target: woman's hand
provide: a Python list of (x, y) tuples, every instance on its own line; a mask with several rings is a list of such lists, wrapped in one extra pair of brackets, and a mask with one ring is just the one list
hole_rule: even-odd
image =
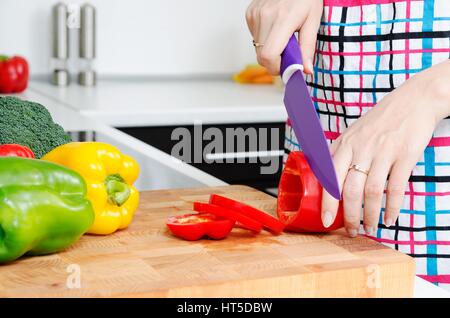
[[(412, 171), (430, 140), (437, 123), (450, 114), (450, 62), (444, 62), (416, 75), (381, 100), (378, 105), (368, 112), (347, 129), (330, 147), (343, 198), (345, 226), (350, 237), (356, 236), (359, 228), (363, 201), (364, 203), (364, 228), (367, 235), (374, 235), (378, 224), (384, 190), (389, 174), (389, 178), (386, 188), (386, 206), (384, 224), (389, 227), (394, 224), (399, 214), (407, 184)], [(338, 202), (324, 190), (322, 202), (322, 220), (325, 227), (332, 225), (337, 212)], [(368, 175), (350, 168), (353, 164), (368, 171)]]
[(295, 31), (299, 31), (299, 41), (301, 48), (304, 64), (304, 69), (305, 73), (312, 74), (313, 70), (313, 59), (315, 50), (317, 34), (323, 9), (323, 0), (253, 0), (246, 12), (246, 20), (254, 41), (264, 45), (256, 48), (257, 57), (259, 64), (266, 67), (271, 74), (275, 75), (279, 74), (281, 58), (281, 54), (287, 44), (289, 39)]

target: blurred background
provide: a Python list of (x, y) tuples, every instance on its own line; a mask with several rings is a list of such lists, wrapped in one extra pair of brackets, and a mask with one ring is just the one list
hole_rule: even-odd
[[(245, 64), (255, 60), (250, 36), (245, 23), (245, 10), (250, 0), (93, 0), (88, 2), (96, 7), (97, 15), (97, 57), (95, 63), (99, 75), (107, 77), (121, 75), (144, 76), (228, 75), (238, 70)], [(52, 32), (51, 8), (58, 2), (54, 0), (0, 0), (0, 51), (5, 54), (20, 54), (28, 58), (32, 77), (48, 74), (50, 67)], [(70, 31), (70, 43), (76, 43), (78, 34), (75, 28)], [(64, 3), (70, 5), (83, 5), (86, 1), (71, 0)], [(76, 45), (71, 45), (72, 56), (76, 56)], [(75, 67), (69, 63), (70, 69)]]
[[(135, 156), (143, 168), (137, 184), (139, 189), (155, 189), (226, 184), (245, 184), (275, 194), (280, 176), (283, 156), (285, 112), (282, 100), (282, 85), (264, 69), (256, 64), (255, 52), (245, 19), (245, 12), (250, 0), (63, 0), (0, 0), (0, 55), (22, 56), (28, 63), (30, 73), (26, 90), (0, 92), (16, 94), (23, 98), (39, 102), (46, 106), (55, 118), (75, 140), (89, 140), (106, 141)], [(190, 157), (174, 155), (173, 150), (178, 141), (173, 136), (178, 127), (192, 135), (190, 154), (200, 155), (200, 161)], [(204, 138), (204, 133), (209, 127), (220, 133), (222, 148), (207, 148), (212, 136)], [(261, 174), (263, 165), (273, 167), (268, 174)], [(200, 125), (200, 135), (194, 135), (195, 127)], [(227, 136), (227, 129), (238, 133)]]

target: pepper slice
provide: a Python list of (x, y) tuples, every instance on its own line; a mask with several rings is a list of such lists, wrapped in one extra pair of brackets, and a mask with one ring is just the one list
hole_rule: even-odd
[(222, 239), (228, 236), (234, 226), (235, 222), (231, 220), (208, 213), (195, 214), (187, 214), (179, 216), (173, 216), (168, 218), (166, 225), (172, 232), (176, 236), (186, 240), (193, 241), (198, 240), (206, 236), (213, 239)]
[(194, 202), (193, 209), (198, 212), (205, 213), (210, 213), (222, 217), (226, 218), (239, 223), (241, 227), (252, 231), (256, 233), (260, 232), (262, 228), (262, 224), (252, 219), (247, 216), (233, 210), (220, 206), (208, 203)]
[(215, 194), (212, 194), (209, 199), (209, 203), (212, 204), (236, 211), (262, 224), (266, 229), (270, 230), (273, 234), (278, 234), (282, 232), (285, 226), (281, 221), (270, 215), (262, 211), (241, 202), (236, 201), (232, 199)]

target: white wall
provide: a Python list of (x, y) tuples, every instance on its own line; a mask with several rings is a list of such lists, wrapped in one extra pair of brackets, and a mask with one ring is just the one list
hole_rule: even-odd
[[(244, 17), (246, 7), (251, 0), (89, 0), (97, 9), (97, 50), (96, 69), (102, 76), (131, 75), (200, 75), (229, 74), (239, 69), (245, 64), (255, 61), (251, 38), (247, 30)], [(50, 67), (51, 41), (51, 8), (58, 0), (0, 0), (0, 53), (23, 55), (28, 58), (33, 75), (48, 74)], [(77, 62), (76, 57), (77, 51), (72, 46), (72, 69)], [(81, 4), (87, 0), (64, 0), (61, 2)], [(74, 29), (71, 34), (74, 41), (78, 33)]]

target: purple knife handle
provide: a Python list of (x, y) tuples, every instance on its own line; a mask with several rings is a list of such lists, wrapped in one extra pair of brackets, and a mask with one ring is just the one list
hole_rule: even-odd
[(281, 55), (281, 74), (284, 74), (286, 70), (287, 69), (292, 65), (303, 65), (303, 61), (302, 58), (299, 44), (295, 34), (289, 39), (288, 43)]

